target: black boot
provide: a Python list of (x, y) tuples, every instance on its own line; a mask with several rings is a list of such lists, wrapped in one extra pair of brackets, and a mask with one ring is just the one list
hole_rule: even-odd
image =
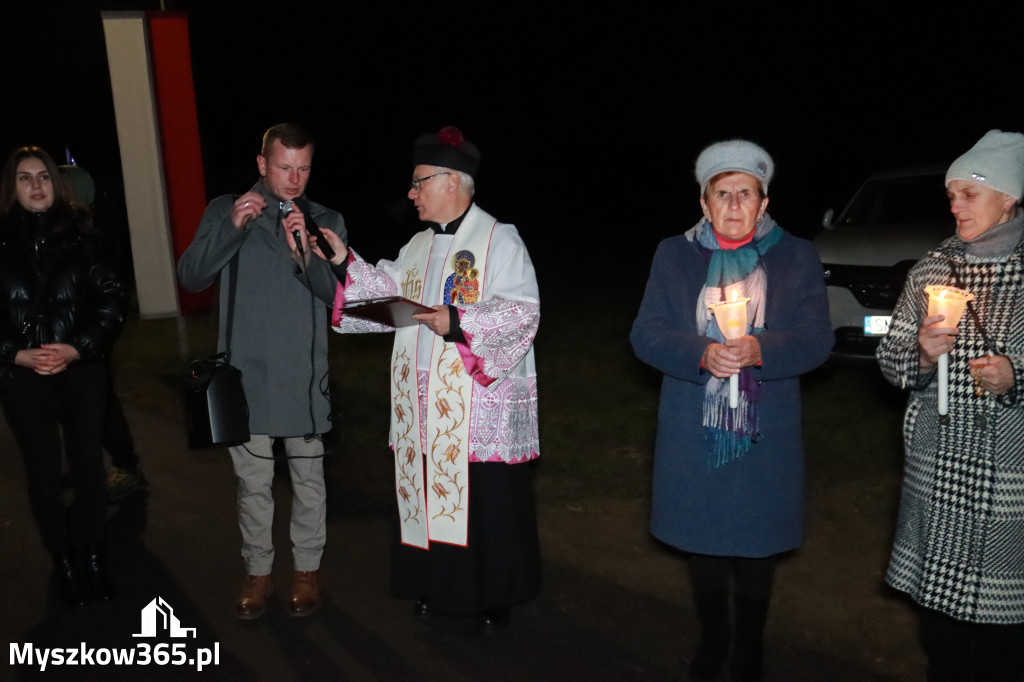
[(733, 682), (757, 682), (763, 679), (763, 636), (769, 605), (768, 599), (756, 599), (736, 594), (736, 614), (735, 645), (731, 669)]
[(698, 621), (701, 627), (700, 640), (690, 666), (690, 677), (695, 680), (715, 680), (727, 656), (730, 637), (730, 631), (728, 601), (728, 590), (694, 591), (694, 598)]
[(67, 551), (54, 551), (52, 555), (54, 566), (54, 576), (60, 598), (65, 607), (74, 612), (82, 612), (89, 603), (88, 593), (73, 554)]
[(116, 591), (107, 569), (102, 544), (96, 543), (87, 546), (84, 551), (82, 572), (87, 590), (92, 599), (99, 603), (109, 602), (115, 599)]
[(926, 678), (927, 682), (959, 682), (973, 678), (974, 663), (973, 659), (974, 643), (974, 635), (970, 623), (955, 620), (934, 610), (919, 608), (921, 642), (928, 661)]

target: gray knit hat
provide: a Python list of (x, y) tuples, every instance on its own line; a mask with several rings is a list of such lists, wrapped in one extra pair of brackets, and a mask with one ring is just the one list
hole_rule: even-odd
[(717, 175), (727, 172), (743, 172), (755, 177), (759, 182), (764, 194), (768, 195), (768, 185), (774, 173), (774, 163), (769, 154), (757, 144), (744, 140), (730, 140), (712, 144), (703, 150), (696, 160), (695, 174), (703, 195), (710, 180)]
[(984, 185), (1010, 196), (1019, 202), (1024, 194), (1024, 134), (1013, 132), (1005, 132), (993, 129), (989, 131), (969, 150), (953, 162), (946, 173), (945, 182), (947, 186), (953, 180), (964, 180)]

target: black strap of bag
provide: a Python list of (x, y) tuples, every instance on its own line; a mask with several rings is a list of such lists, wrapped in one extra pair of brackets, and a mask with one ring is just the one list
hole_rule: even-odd
[(225, 348), (224, 355), (227, 362), (230, 362), (231, 350), (231, 343), (236, 292), (237, 287), (239, 256), (237, 251), (230, 263), (228, 302), (225, 336)]
[[(982, 323), (972, 300), (966, 302), (966, 307), (972, 321), (981, 335), (985, 348), (994, 355), (998, 354), (995, 345), (991, 340), (984, 325)], [(966, 291), (955, 264), (951, 259), (945, 258), (951, 270), (954, 287)]]

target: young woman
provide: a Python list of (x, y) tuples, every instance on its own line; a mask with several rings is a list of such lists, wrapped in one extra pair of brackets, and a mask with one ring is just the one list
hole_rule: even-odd
[[(25, 461), (30, 506), (44, 543), (53, 556), (59, 593), (65, 606), (77, 611), (92, 601), (110, 601), (116, 596), (102, 554), (105, 507), (104, 470), (100, 450), (106, 400), (106, 374), (102, 360), (121, 327), (126, 305), (126, 289), (92, 237), (88, 214), (74, 208), (52, 158), (39, 147), (22, 147), (10, 155), (0, 178), (0, 404)], [(67, 460), (75, 497), (69, 509), (65, 507), (61, 483), (63, 454)]]

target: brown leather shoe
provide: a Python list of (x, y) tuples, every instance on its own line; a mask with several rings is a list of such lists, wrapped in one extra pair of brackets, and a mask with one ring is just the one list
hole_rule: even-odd
[(268, 597), (272, 592), (273, 588), (270, 575), (257, 576), (248, 575), (245, 579), (240, 593), (237, 600), (235, 609), (236, 617), (243, 620), (252, 620), (260, 617), (265, 612)]
[(319, 581), (319, 570), (315, 571), (294, 571), (289, 608), (289, 615), (296, 617), (302, 617), (310, 615), (319, 608), (321, 600), (321, 589)]

